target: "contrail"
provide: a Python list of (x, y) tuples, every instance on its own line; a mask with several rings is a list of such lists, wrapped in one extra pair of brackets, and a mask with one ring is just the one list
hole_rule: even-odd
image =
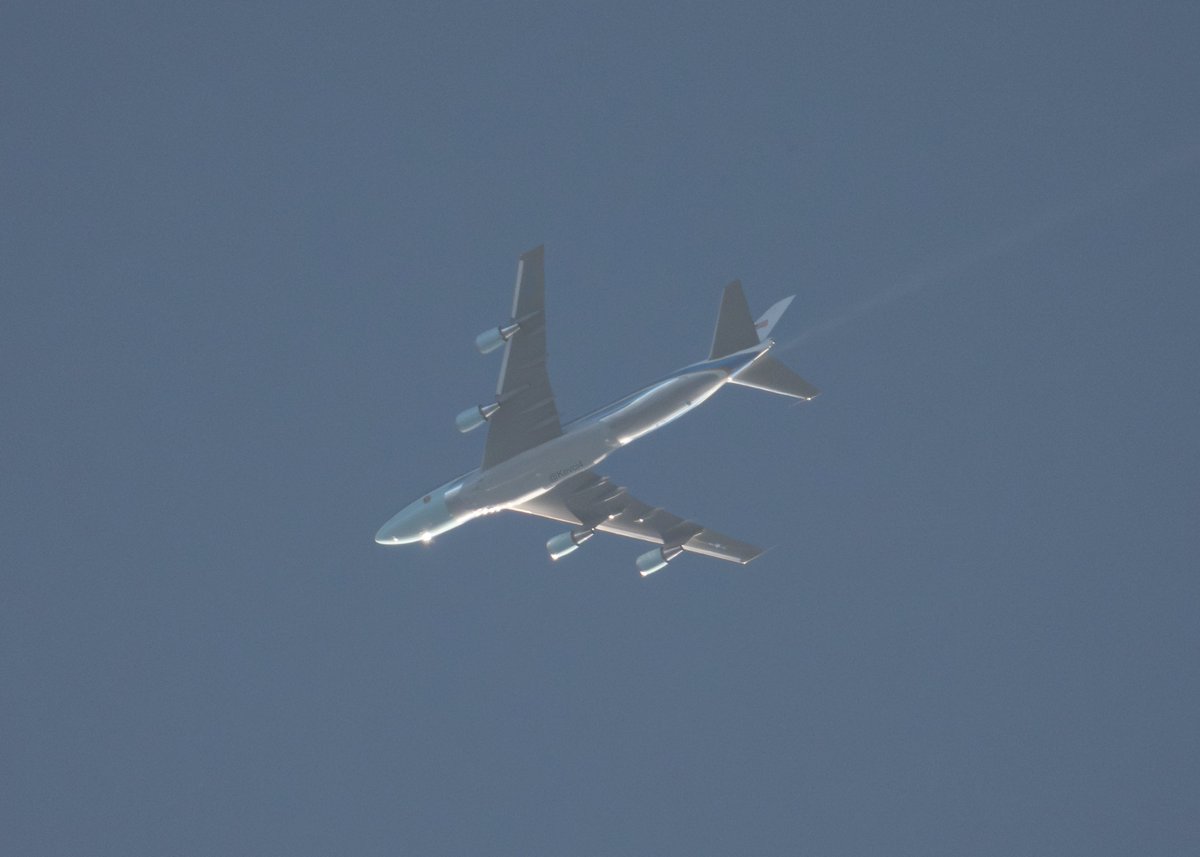
[(1192, 146), (1177, 151), (1131, 174), (1111, 187), (1089, 195), (1080, 201), (1048, 210), (1022, 226), (980, 241), (908, 278), (844, 309), (832, 317), (810, 327), (779, 347), (782, 352), (829, 333), (864, 315), (870, 314), (903, 298), (961, 275), (976, 265), (1002, 256), (1035, 242), (1044, 236), (1082, 218), (1099, 207), (1137, 192), (1154, 183), (1164, 176), (1193, 166), (1200, 158), (1200, 146)]

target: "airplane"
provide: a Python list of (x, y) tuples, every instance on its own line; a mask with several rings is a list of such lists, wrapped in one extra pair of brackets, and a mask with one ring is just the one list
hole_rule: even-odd
[(482, 355), (504, 348), (495, 400), (468, 408), (456, 417), (457, 428), (464, 433), (488, 424), (482, 465), (421, 496), (385, 523), (374, 538), (381, 546), (426, 542), (481, 515), (510, 510), (559, 521), (571, 528), (546, 542), (550, 558), (557, 560), (571, 553), (599, 531), (657, 544), (635, 560), (642, 577), (655, 573), (687, 551), (745, 565), (760, 555), (763, 550), (636, 499), (625, 489), (592, 469), (619, 448), (669, 423), (706, 401), (728, 382), (806, 401), (815, 398), (820, 391), (768, 354), (776, 342), (769, 335), (794, 296), (779, 301), (754, 322), (739, 280), (725, 287), (709, 358), (679, 369), (617, 401), (564, 425), (560, 420), (547, 371), (544, 296), (544, 245), (520, 255), (510, 320), (477, 336), (475, 344)]

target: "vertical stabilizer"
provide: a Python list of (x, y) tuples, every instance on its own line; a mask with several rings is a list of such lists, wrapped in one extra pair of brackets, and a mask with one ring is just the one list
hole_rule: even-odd
[(736, 280), (725, 287), (709, 359), (717, 359), (758, 344), (759, 339), (740, 281)]
[(773, 305), (755, 324), (757, 335), (760, 341), (765, 341), (769, 336), (774, 326), (779, 320), (795, 297), (794, 295), (785, 298)]

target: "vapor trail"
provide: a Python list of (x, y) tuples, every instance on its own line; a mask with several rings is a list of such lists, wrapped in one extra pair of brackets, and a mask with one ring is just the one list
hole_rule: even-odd
[(1200, 146), (1191, 146), (1168, 155), (1134, 172), (1104, 190), (1095, 192), (1074, 203), (1047, 210), (1022, 226), (974, 243), (957, 253), (871, 296), (847, 307), (832, 317), (810, 327), (780, 346), (782, 352), (841, 328), (852, 321), (932, 286), (949, 281), (981, 263), (1001, 257), (1019, 248), (1035, 243), (1038, 239), (1082, 218), (1099, 207), (1113, 202), (1143, 189), (1167, 175), (1193, 166), (1200, 158)]

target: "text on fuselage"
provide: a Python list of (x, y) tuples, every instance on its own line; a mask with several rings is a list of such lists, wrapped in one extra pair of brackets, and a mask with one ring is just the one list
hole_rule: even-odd
[(569, 475), (578, 471), (585, 469), (587, 465), (581, 461), (553, 472), (549, 474), (549, 479), (556, 482)]

